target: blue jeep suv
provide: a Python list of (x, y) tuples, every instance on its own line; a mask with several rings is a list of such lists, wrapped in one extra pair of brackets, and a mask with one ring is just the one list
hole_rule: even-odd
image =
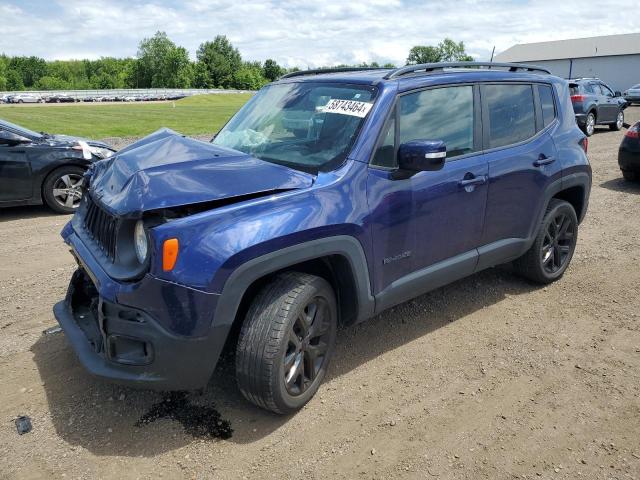
[(207, 385), (225, 344), (234, 353), (238, 387), (250, 402), (281, 414), (299, 409), (317, 392), (333, 352), (338, 325), (357, 323), (418, 295), (487, 268), (510, 261), (530, 280), (544, 284), (562, 277), (575, 250), (579, 225), (587, 209), (591, 180), (586, 137), (576, 126), (567, 82), (535, 67), (515, 64), (454, 63), (417, 65), (395, 69), (308, 71), (288, 75), (260, 90), (208, 144), (165, 130), (158, 131), (90, 168), (81, 207), (61, 233), (79, 264), (64, 300), (54, 307), (56, 317), (85, 367), (96, 375), (129, 384), (167, 390), (198, 389)]

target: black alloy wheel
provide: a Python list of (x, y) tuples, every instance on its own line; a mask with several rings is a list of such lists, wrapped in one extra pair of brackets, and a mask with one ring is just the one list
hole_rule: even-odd
[(549, 274), (554, 274), (564, 267), (574, 247), (575, 237), (575, 226), (567, 214), (559, 212), (547, 226), (541, 251), (541, 259), (543, 267)]
[(284, 354), (284, 377), (285, 387), (290, 395), (299, 396), (305, 392), (324, 368), (327, 359), (326, 355), (329, 345), (331, 334), (331, 325), (330, 318), (331, 314), (327, 300), (322, 297), (314, 297), (306, 305), (295, 320), (289, 331), (287, 348)]

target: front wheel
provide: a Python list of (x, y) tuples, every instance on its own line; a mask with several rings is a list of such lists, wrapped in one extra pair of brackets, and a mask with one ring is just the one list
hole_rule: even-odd
[(71, 165), (61, 167), (55, 170), (48, 175), (43, 184), (42, 192), (45, 203), (53, 210), (59, 213), (66, 214), (74, 213), (79, 207), (83, 192), (84, 174), (85, 170), (80, 167)]
[(543, 284), (550, 283), (558, 279), (563, 275), (571, 261), (576, 245), (578, 233), (578, 222), (575, 210), (571, 204), (563, 200), (551, 199), (539, 228), (535, 241), (528, 251), (521, 257), (514, 262), (515, 269), (523, 276), (535, 282)]
[(610, 129), (614, 131), (618, 131), (621, 130), (624, 124), (624, 112), (620, 110), (617, 115), (616, 121), (614, 124), (610, 124)]
[(337, 325), (337, 308), (335, 295), (329, 283), (320, 277), (296, 272), (287, 272), (278, 275), (260, 291), (251, 305), (242, 326), (236, 352), (236, 375), (239, 389), (246, 398), (256, 405), (279, 414), (291, 413), (301, 408), (313, 397), (323, 380), (334, 348)]
[(622, 173), (624, 179), (628, 181), (635, 182), (639, 180), (640, 180), (640, 175), (637, 171), (623, 170)]

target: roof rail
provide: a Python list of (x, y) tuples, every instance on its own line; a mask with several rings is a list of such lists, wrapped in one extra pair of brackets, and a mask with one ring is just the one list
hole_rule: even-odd
[(411, 65), (395, 69), (385, 75), (383, 79), (391, 79), (411, 74), (424, 72), (426, 74), (436, 71), (442, 71), (451, 68), (490, 69), (505, 69), (511, 72), (521, 71), (538, 72), (548, 74), (552, 73), (549, 70), (532, 65), (513, 63), (480, 62), (468, 61), (462, 62), (454, 62), (432, 63)]
[(383, 67), (337, 67), (335, 68), (326, 68), (307, 70), (301, 70), (293, 72), (288, 73), (280, 77), (280, 79), (284, 79), (296, 77), (300, 76), (324, 74), (331, 73), (354, 72), (358, 71), (381, 70), (387, 70)]

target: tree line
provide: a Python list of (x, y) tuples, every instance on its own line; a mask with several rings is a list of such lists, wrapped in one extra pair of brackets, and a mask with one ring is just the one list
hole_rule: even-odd
[[(97, 60), (59, 60), (49, 61), (36, 56), (8, 56), (0, 53), (0, 91), (43, 90), (119, 89), (128, 88), (229, 88), (255, 90), (289, 72), (300, 70), (296, 68), (285, 69), (272, 59), (268, 59), (263, 62), (243, 60), (240, 53), (224, 35), (216, 36), (213, 41), (204, 41), (196, 50), (196, 61), (191, 61), (187, 50), (171, 41), (165, 32), (160, 32), (141, 41), (135, 58), (122, 58), (104, 57)], [(466, 54), (463, 42), (457, 43), (450, 39), (446, 39), (436, 46), (416, 46), (411, 49), (407, 60), (408, 64), (461, 60), (473, 60)], [(354, 66), (363, 67), (380, 67), (377, 62), (369, 64), (364, 63)], [(394, 64), (386, 64), (381, 67), (394, 68)]]

